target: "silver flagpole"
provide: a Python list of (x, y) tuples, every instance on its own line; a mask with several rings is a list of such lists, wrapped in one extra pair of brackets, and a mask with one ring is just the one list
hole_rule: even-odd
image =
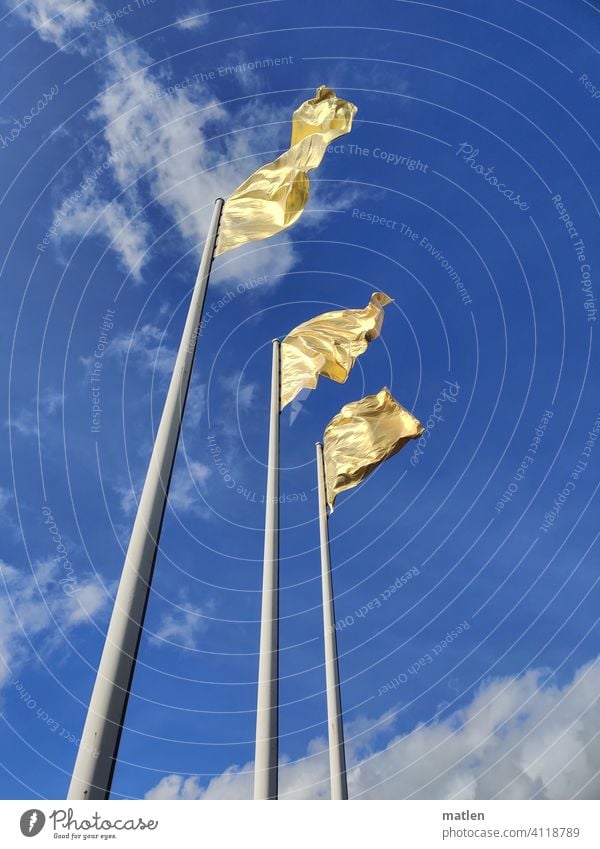
[(279, 437), (280, 423), (280, 342), (273, 339), (268, 464), (266, 502), (264, 555), (257, 706), (254, 783), (254, 800), (276, 800), (278, 796), (278, 664), (279, 596)]
[(132, 532), (80, 743), (67, 798), (71, 800), (108, 799), (141, 636), (162, 524), (191, 374), (222, 209), (224, 201), (217, 198), (205, 244), (179, 349), (153, 449)]
[(325, 661), (328, 728), (331, 800), (348, 800), (348, 794), (339, 673), (332, 576), (330, 558), (326, 490), (324, 467), (323, 448), (320, 443), (316, 443), (321, 562)]

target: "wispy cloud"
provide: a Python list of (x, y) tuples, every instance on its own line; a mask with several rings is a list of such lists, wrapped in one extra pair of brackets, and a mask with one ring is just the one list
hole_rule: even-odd
[(169, 610), (161, 615), (158, 626), (149, 640), (156, 645), (162, 646), (169, 644), (177, 647), (195, 650), (199, 648), (199, 638), (206, 632), (208, 625), (206, 615), (214, 609), (214, 604), (211, 600), (202, 607), (190, 605), (181, 593), (177, 605), (171, 606)]
[(171, 375), (177, 352), (175, 348), (169, 346), (165, 341), (165, 331), (151, 322), (138, 328), (131, 334), (120, 334), (111, 342), (107, 351), (108, 356), (116, 357), (123, 361), (129, 359), (132, 364), (145, 372), (156, 373), (163, 378), (167, 378)]
[(65, 398), (64, 394), (60, 391), (49, 388), (41, 392), (40, 401), (40, 408), (45, 414), (50, 415), (60, 412), (64, 404)]
[(36, 30), (39, 37), (46, 41), (62, 46), (76, 36), (91, 19), (99, 14), (99, 7), (91, 0), (45, 0), (13, 0), (12, 5), (15, 10), (21, 17), (26, 19)]
[(204, 503), (199, 493), (204, 488), (212, 470), (200, 462), (188, 460), (186, 465), (175, 470), (169, 493), (169, 504), (174, 511), (185, 513), (204, 513)]
[(134, 515), (139, 501), (139, 496), (143, 482), (138, 485), (128, 484), (115, 484), (113, 488), (119, 500), (120, 509), (127, 517)]
[(23, 437), (39, 436), (39, 431), (36, 417), (33, 411), (27, 408), (23, 408), (11, 415), (10, 419), (7, 420), (7, 426), (11, 428)]
[(199, 7), (189, 11), (184, 15), (180, 16), (175, 23), (176, 28), (186, 31), (196, 30), (206, 26), (209, 20), (209, 14), (203, 9)]
[(187, 430), (197, 428), (201, 421), (206, 409), (206, 384), (196, 384), (192, 381), (187, 395), (184, 423), (184, 428)]
[[(184, 465), (177, 465), (172, 478), (169, 491), (169, 505), (171, 509), (178, 513), (186, 514), (205, 515), (205, 508), (201, 494), (213, 470), (198, 461), (191, 460), (188, 456)], [(113, 488), (118, 497), (121, 509), (126, 516), (132, 516), (136, 511), (144, 480), (141, 478), (133, 484), (116, 484)]]
[[(88, 2), (72, 3), (68, 0), (29, 0), (15, 8), (37, 29), (39, 36), (63, 48), (67, 45), (85, 55), (103, 59), (94, 66), (101, 78), (102, 90), (89, 117), (103, 128), (102, 137), (110, 173), (118, 190), (112, 198), (95, 187), (96, 200), (83, 202), (70, 208), (60, 228), (59, 237), (80, 237), (99, 233), (109, 240), (126, 270), (139, 279), (154, 240), (146, 208), (157, 207), (170, 218), (189, 247), (201, 250), (215, 197), (225, 197), (250, 174), (249, 161), (261, 145), (260, 131), (235, 132), (236, 125), (247, 127), (243, 107), (224, 107), (205, 86), (193, 80), (172, 80), (163, 64), (158, 72), (152, 56), (137, 44), (128, 42), (117, 23), (91, 32), (90, 21), (106, 12), (105, 7)], [(255, 277), (266, 271), (266, 253), (249, 248), (220, 263), (219, 279)], [(288, 271), (295, 259), (291, 244), (285, 235), (279, 238), (277, 249), (268, 255), (269, 271), (274, 278)], [(207, 20), (192, 13), (177, 20), (179, 28), (197, 28)], [(261, 106), (255, 106), (252, 123), (261, 123)], [(278, 126), (270, 131), (270, 145)], [(126, 158), (117, 154), (127, 148)], [(289, 122), (289, 114), (278, 116)]]
[(68, 209), (61, 223), (60, 238), (72, 237), (77, 238), (101, 236), (108, 240), (111, 248), (115, 251), (122, 263), (134, 279), (139, 281), (149, 246), (151, 235), (149, 224), (142, 218), (134, 217), (134, 206), (114, 200), (87, 200)]
[[(93, 64), (103, 86), (89, 117), (103, 129), (94, 146), (98, 156), (103, 141), (103, 161), (111, 162), (110, 173), (117, 190), (112, 197), (95, 186), (95, 199), (72, 206), (61, 226), (58, 238), (100, 235), (107, 238), (127, 271), (139, 281), (154, 245), (153, 217), (147, 213), (156, 209), (167, 215), (187, 246), (200, 254), (215, 198), (228, 196), (255, 168), (275, 157), (289, 142), (292, 103), (275, 106), (269, 98), (258, 96), (246, 102), (222, 104), (202, 80), (173, 78), (165, 62), (157, 66), (149, 52), (129, 40), (116, 21), (109, 27), (91, 29), (91, 22), (107, 12), (101, 4), (63, 0), (28, 0), (14, 6), (44, 39), (101, 60)], [(256, 278), (267, 272), (275, 283), (295, 265), (297, 254), (287, 233), (269, 241), (268, 252), (261, 243), (251, 244), (219, 258), (213, 273), (215, 282)], [(230, 74), (228, 78), (242, 93), (263, 92), (260, 73), (254, 70)], [(202, 8), (194, 8), (177, 19), (175, 26), (183, 30), (197, 29), (209, 21)], [(319, 213), (309, 208), (297, 228), (317, 226)], [(231, 61), (241, 67), (254, 58), (236, 54)], [(345, 201), (325, 198), (317, 201), (330, 209)]]
[[(6, 421), (6, 425), (24, 437), (39, 436), (40, 430), (38, 423), (38, 413), (35, 399), (32, 399), (31, 404), (11, 413), (11, 417)], [(64, 393), (51, 389), (45, 389), (40, 395), (37, 406), (42, 417), (42, 423), (49, 417), (53, 416), (61, 410), (64, 403)]]
[[(169, 91), (168, 80), (160, 80), (148, 70), (153, 59), (138, 47), (130, 46), (126, 48), (110, 43), (111, 54), (106, 73), (106, 89), (99, 95), (94, 116), (105, 126), (104, 138), (111, 151), (119, 150), (134, 137), (140, 140), (129, 156), (116, 163), (113, 176), (133, 207), (141, 208), (142, 188), (149, 189), (152, 199), (172, 220), (187, 243), (200, 249), (212, 211), (212, 199), (229, 194), (249, 173), (248, 159), (260, 141), (256, 133), (229, 133), (235, 124), (233, 114), (214, 98), (204, 86), (188, 85), (176, 91)], [(264, 252), (248, 250), (222, 264), (228, 275), (259, 276), (266, 263)], [(294, 258), (292, 246), (285, 239), (280, 239), (275, 258), (269, 257), (276, 272), (283, 273), (290, 268)], [(219, 142), (211, 143), (211, 135), (219, 136)]]
[(79, 626), (89, 622), (105, 607), (109, 599), (98, 578), (89, 573), (71, 573), (68, 581), (64, 582), (65, 574), (58, 560), (37, 561), (32, 570), (20, 569), (0, 561), (0, 686), (4, 685), (30, 658), (35, 646), (46, 654), (61, 644), (64, 635)]
[(11, 492), (10, 492), (5, 488), (0, 486), (0, 511), (4, 511), (12, 501), (13, 497)]
[(227, 394), (228, 405), (241, 412), (245, 412), (252, 407), (253, 402), (255, 401), (258, 390), (258, 383), (242, 380), (242, 371), (236, 371), (229, 375), (221, 377), (221, 383)]

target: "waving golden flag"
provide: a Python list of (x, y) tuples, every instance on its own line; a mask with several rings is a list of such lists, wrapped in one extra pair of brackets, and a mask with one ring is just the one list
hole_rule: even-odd
[(344, 406), (338, 415), (333, 418), (325, 430), (324, 439), (324, 452), (327, 498), (331, 510), (338, 494), (359, 484), (381, 463), (399, 451), (408, 441), (419, 437), (424, 431), (423, 426), (413, 415), (395, 400), (387, 388), (383, 388), (380, 392)]
[(364, 352), (370, 342), (379, 336), (384, 316), (384, 307), (393, 300), (383, 292), (373, 293), (367, 308), (332, 311), (316, 317), (300, 325), (290, 332), (281, 345), (281, 410), (293, 400), (303, 388), (315, 389), (320, 373), (339, 383), (345, 382), (358, 356)]
[(251, 241), (267, 238), (291, 226), (300, 216), (308, 200), (310, 183), (307, 172), (319, 166), (329, 143), (340, 136), (350, 132), (357, 106), (336, 96), (332, 89), (322, 86), (317, 90), (314, 98), (303, 103), (293, 114), (290, 148), (273, 162), (261, 167), (234, 191), (224, 204), (215, 256)]

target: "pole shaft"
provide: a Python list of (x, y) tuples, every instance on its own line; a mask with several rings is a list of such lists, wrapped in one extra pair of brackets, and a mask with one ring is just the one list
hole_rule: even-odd
[(152, 576), (192, 369), (223, 203), (223, 199), (217, 199), (202, 256), (180, 345), (157, 433), (129, 544), (80, 743), (67, 799), (108, 799), (148, 601)]
[(273, 340), (268, 465), (266, 500), (264, 555), (257, 705), (254, 786), (254, 799), (259, 800), (273, 800), (278, 798), (278, 678), (279, 582), (279, 463), (280, 395), (280, 342)]
[(323, 450), (322, 444), (317, 443), (316, 447), (321, 563), (325, 660), (328, 729), (331, 800), (348, 800), (348, 794), (339, 671), (334, 605), (333, 585), (331, 568)]

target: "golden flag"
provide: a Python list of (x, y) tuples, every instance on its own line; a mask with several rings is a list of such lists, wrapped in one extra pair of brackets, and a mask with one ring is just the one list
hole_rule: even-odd
[(289, 227), (300, 217), (309, 197), (309, 180), (307, 172), (319, 166), (329, 143), (340, 136), (350, 132), (357, 106), (336, 96), (331, 89), (321, 85), (317, 90), (314, 98), (303, 103), (293, 114), (290, 148), (273, 162), (261, 167), (234, 191), (224, 204), (215, 256), (251, 241), (267, 238)]
[(383, 388), (380, 392), (344, 406), (328, 425), (324, 435), (324, 453), (327, 499), (331, 509), (338, 494), (359, 484), (381, 463), (399, 451), (408, 441), (419, 437), (424, 431), (423, 426), (413, 415), (395, 400), (387, 388)]
[(298, 326), (288, 334), (281, 344), (281, 389), (280, 404), (282, 409), (295, 398), (303, 388), (315, 389), (320, 373), (339, 383), (345, 382), (358, 356), (364, 352), (370, 342), (379, 336), (384, 315), (384, 307), (394, 300), (384, 293), (376, 292), (371, 296), (370, 303), (363, 309), (348, 309), (329, 312), (318, 316)]

